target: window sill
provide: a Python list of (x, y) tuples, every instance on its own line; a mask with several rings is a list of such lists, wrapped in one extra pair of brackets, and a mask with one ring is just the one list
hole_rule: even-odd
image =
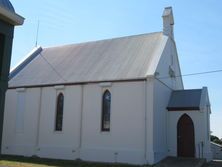
[(64, 131), (53, 131), (54, 134), (64, 134)]
[(100, 134), (105, 135), (110, 135), (112, 133), (109, 131), (100, 131)]

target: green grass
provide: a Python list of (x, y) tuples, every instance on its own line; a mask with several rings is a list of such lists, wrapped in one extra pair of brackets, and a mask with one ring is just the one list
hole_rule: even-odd
[(0, 158), (0, 166), (15, 167), (74, 167), (72, 166), (77, 167), (140, 167), (135, 165), (120, 164), (116, 164), (100, 163), (84, 162), (79, 160), (75, 161), (67, 160), (62, 160), (46, 159), (34, 157), (30, 158), (29, 157), (15, 156), (11, 156), (1, 155)]

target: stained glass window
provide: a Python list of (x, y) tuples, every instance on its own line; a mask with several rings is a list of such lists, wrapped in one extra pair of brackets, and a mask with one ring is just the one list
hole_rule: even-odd
[(110, 131), (110, 115), (111, 99), (111, 93), (107, 90), (106, 90), (103, 95), (102, 104), (102, 119), (101, 130), (104, 131)]
[(60, 93), (57, 98), (57, 102), (56, 113), (56, 120), (55, 127), (55, 131), (62, 131), (63, 121), (63, 111), (64, 99), (64, 95), (61, 93)]

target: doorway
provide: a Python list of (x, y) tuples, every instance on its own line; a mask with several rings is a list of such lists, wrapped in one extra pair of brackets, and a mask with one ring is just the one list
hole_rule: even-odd
[(183, 115), (182, 115), (177, 124), (177, 151), (178, 157), (195, 157), (195, 140), (194, 135), (195, 137), (194, 128), (194, 127), (192, 119), (186, 114), (185, 114)]

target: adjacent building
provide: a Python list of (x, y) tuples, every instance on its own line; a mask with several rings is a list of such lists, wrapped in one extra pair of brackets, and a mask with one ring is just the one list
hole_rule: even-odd
[(5, 93), (7, 89), (8, 85), (9, 67), (10, 69), (11, 54), (13, 38), (14, 30), (14, 26), (23, 24), (24, 18), (15, 13), (15, 11), (11, 3), (7, 0), (0, 0), (0, 146), (1, 148), (2, 131), (3, 125), (4, 109), (4, 105)]

